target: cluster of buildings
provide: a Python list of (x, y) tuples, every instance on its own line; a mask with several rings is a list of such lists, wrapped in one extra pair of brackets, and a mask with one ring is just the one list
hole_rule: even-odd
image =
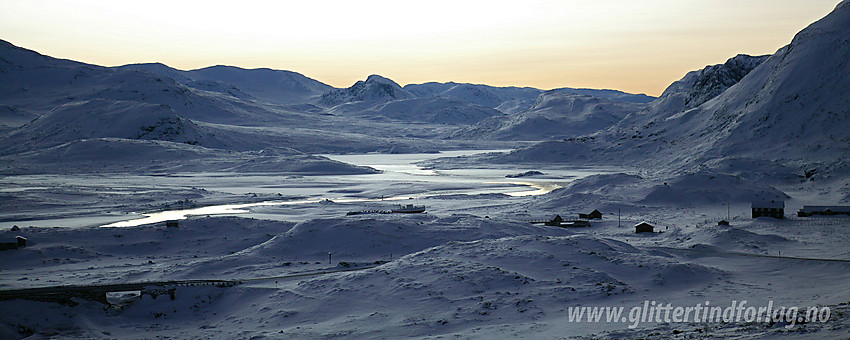
[(846, 215), (850, 216), (850, 206), (805, 206), (797, 212), (798, 217), (806, 217), (816, 215), (832, 216), (835, 215)]
[(602, 219), (602, 214), (599, 210), (595, 210), (587, 214), (579, 213), (579, 219), (575, 220), (567, 220), (563, 219), (560, 215), (555, 215), (549, 219), (536, 221), (531, 221), (532, 224), (543, 224), (548, 226), (571, 227), (589, 227), (590, 225), (589, 220), (596, 219)]
[[(752, 203), (752, 218), (765, 217), (770, 217), (778, 219), (785, 219), (785, 203), (781, 200), (772, 200), (768, 201), (756, 201)], [(799, 217), (806, 217), (818, 215), (823, 216), (846, 215), (850, 216), (850, 206), (813, 206), (805, 205), (802, 209), (798, 210), (797, 215)]]
[[(753, 218), (766, 217), (781, 219), (785, 219), (785, 202), (782, 200), (766, 200), (764, 201), (754, 201), (751, 206)], [(580, 213), (578, 220), (565, 220), (559, 215), (555, 215), (548, 220), (530, 221), (534, 224), (543, 224), (548, 226), (571, 227), (590, 227), (589, 220), (598, 219), (602, 219), (602, 212), (595, 210), (587, 214)], [(796, 213), (798, 217), (805, 217), (817, 215), (827, 216), (840, 215), (846, 215), (850, 216), (850, 206), (810, 206), (806, 205)], [(651, 224), (645, 221), (639, 223), (634, 226), (636, 233), (654, 232), (655, 227)], [(722, 226), (728, 226), (730, 222), (723, 220), (717, 223)]]
[[(579, 219), (575, 220), (565, 220), (559, 215), (555, 215), (549, 219), (545, 220), (531, 221), (532, 224), (543, 224), (548, 226), (569, 227), (590, 227), (590, 220), (598, 219), (602, 219), (602, 213), (598, 210), (594, 210), (591, 212), (586, 214), (582, 213), (578, 213)], [(640, 222), (634, 226), (635, 229), (635, 233), (653, 233), (655, 227), (651, 224), (647, 222)]]

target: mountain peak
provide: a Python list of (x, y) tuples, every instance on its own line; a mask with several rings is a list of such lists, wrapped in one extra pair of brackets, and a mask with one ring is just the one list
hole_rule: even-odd
[(399, 84), (392, 80), (376, 74), (371, 75), (366, 78), (366, 83), (374, 83), (387, 84), (392, 85), (396, 87), (401, 87)]
[(748, 74), (767, 59), (770, 55), (752, 56), (744, 54), (739, 54), (734, 57), (728, 59), (725, 63), (707, 66), (703, 69), (689, 72), (681, 79), (668, 86), (658, 101), (652, 103), (651, 108), (659, 112), (665, 111), (674, 112), (696, 107), (717, 96), (740, 81)]
[(415, 98), (417, 96), (403, 88), (395, 82), (387, 78), (377, 75), (371, 75), (364, 81), (359, 81), (350, 87), (345, 89), (332, 90), (326, 93), (319, 99), (319, 103), (326, 105), (333, 106), (350, 102), (389, 102), (395, 100)]

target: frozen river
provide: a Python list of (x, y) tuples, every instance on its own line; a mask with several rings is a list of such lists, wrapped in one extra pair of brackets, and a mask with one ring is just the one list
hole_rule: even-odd
[[(529, 168), (479, 166), (447, 170), (434, 170), (421, 167), (417, 163), (441, 157), (454, 157), (495, 152), (506, 152), (510, 150), (462, 150), (422, 154), (387, 154), (323, 155), (338, 161), (375, 168), (383, 172), (377, 174), (322, 176), (297, 176), (274, 174), (194, 173), (163, 176), (127, 175), (18, 176), (6, 190), (10, 194), (52, 196), (60, 195), (53, 188), (60, 188), (68, 203), (66, 207), (57, 207), (55, 202), (29, 209), (34, 212), (30, 217), (25, 210), (4, 216), (0, 227), (23, 226), (63, 226), (74, 227), (94, 225), (121, 227), (176, 220), (195, 215), (239, 214), (262, 218), (298, 220), (317, 211), (305, 207), (316, 207), (326, 203), (365, 203), (469, 195), (503, 194), (513, 197), (545, 194), (578, 178), (607, 171), (603, 169)], [(200, 203), (187, 209), (155, 209), (136, 211), (123, 211), (118, 201), (110, 208), (108, 202), (99, 201), (103, 208), (84, 213), (74, 209), (74, 196), (85, 197), (84, 192), (91, 191), (101, 195), (114, 194), (118, 200), (143, 200), (180, 189), (190, 194), (203, 189), (203, 195), (220, 195), (230, 197), (220, 204)], [(541, 171), (543, 175), (514, 178), (505, 177), (532, 170)], [(239, 197), (251, 197), (240, 202)], [(51, 218), (39, 218), (39, 214)]]

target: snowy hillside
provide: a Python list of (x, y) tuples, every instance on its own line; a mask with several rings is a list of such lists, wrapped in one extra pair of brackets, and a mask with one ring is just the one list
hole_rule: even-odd
[(308, 155), (289, 149), (250, 151), (236, 151), (206, 148), (201, 146), (157, 140), (114, 138), (91, 138), (75, 140), (55, 146), (21, 153), (0, 156), (0, 174), (7, 175), (52, 174), (56, 175), (113, 173), (138, 174), (166, 174), (188, 172), (272, 173), (301, 175), (360, 174), (374, 174), (376, 170), (330, 160), (324, 157)]
[(424, 95), (420, 96), (400, 86), (392, 80), (376, 75), (371, 75), (364, 81), (359, 81), (349, 88), (332, 90), (317, 99), (318, 105), (327, 107), (330, 113), (366, 119), (387, 119), (410, 122), (420, 122), (444, 125), (470, 125), (492, 116), (502, 115), (501, 112), (489, 106), (450, 96)]
[(439, 124), (464, 125), (474, 124), (487, 118), (503, 114), (495, 109), (456, 99), (437, 97), (429, 98), (418, 98), (393, 101), (379, 106), (371, 110), (364, 111), (365, 115), (375, 115), (403, 121), (425, 122)]
[(187, 72), (173, 68), (161, 63), (140, 63), (138, 64), (130, 64), (117, 67), (117, 69), (124, 69), (141, 71), (170, 78), (179, 83), (186, 84), (195, 80), (190, 78)]
[(689, 72), (680, 80), (673, 83), (664, 91), (659, 99), (651, 103), (647, 110), (648, 114), (660, 114), (676, 112), (696, 107), (715, 97), (738, 82), (751, 71), (767, 59), (768, 55), (755, 57), (741, 54), (727, 60), (724, 64), (710, 65), (700, 70)]
[[(430, 83), (404, 85), (404, 88), (420, 97), (438, 96), (457, 99), (496, 109), (507, 114), (519, 113), (530, 109), (537, 99), (545, 91), (527, 87), (497, 87), (485, 85), (449, 82), (443, 83), (430, 82)], [(637, 103), (648, 103), (656, 98), (641, 94), (632, 94), (615, 90), (561, 88), (556, 90), (560, 92), (584, 95), (601, 98), (609, 99), (613, 101)]]
[[(286, 149), (292, 146), (308, 145), (318, 150), (363, 148), (370, 151), (385, 147), (389, 142), (355, 132), (340, 135), (337, 139), (324, 138), (325, 143), (315, 143), (318, 134), (315, 129), (322, 118), (309, 110), (318, 109), (309, 105), (304, 109), (260, 103), (240, 90), (219, 81), (199, 80), (182, 84), (171, 77), (187, 81), (172, 69), (160, 64), (148, 64), (145, 71), (126, 68), (108, 68), (53, 58), (3, 42), (0, 46), (0, 101), (3, 127), (0, 139), (4, 161), (4, 173), (19, 174), (27, 173), (140, 172), (203, 169), (220, 171), (330, 173), (368, 173), (372, 170), (345, 165), (319, 157), (308, 156), (291, 149), (279, 157), (258, 156), (254, 153), (264, 149)], [(286, 128), (269, 129), (275, 123)], [(309, 125), (307, 130), (290, 130)], [(153, 74), (148, 71), (164, 73), (169, 76)], [(349, 144), (341, 143), (340, 139), (348, 140)], [(340, 124), (333, 121), (327, 125)]]
[(264, 107), (245, 102), (231, 95), (215, 91), (208, 91), (190, 87), (181, 84), (171, 78), (137, 70), (118, 68), (109, 68), (53, 58), (3, 42), (0, 46), (0, 95), (4, 104), (21, 111), (42, 115), (59, 106), (70, 102), (95, 99), (107, 99), (125, 101), (132, 101), (167, 105), (184, 118), (216, 122), (243, 122), (247, 119), (269, 114)]
[(530, 109), (516, 114), (496, 116), (483, 121), (454, 135), (453, 138), (479, 138), (499, 140), (542, 140), (561, 139), (595, 132), (609, 127), (617, 123), (627, 115), (641, 109), (645, 106), (639, 103), (617, 102), (602, 98), (576, 94), (568, 90), (552, 90), (540, 94)]
[(36, 115), (5, 104), (0, 104), (0, 133), (4, 132), (4, 130), (9, 130), (25, 124), (33, 120), (39, 116)]
[(356, 104), (360, 107), (376, 104), (384, 103), (395, 100), (410, 99), (415, 98), (415, 95), (405, 90), (395, 82), (389, 79), (376, 75), (370, 75), (366, 80), (357, 82), (349, 88), (332, 90), (322, 95), (317, 101), (321, 105), (328, 107), (334, 107), (343, 104), (355, 105)]
[(574, 94), (584, 95), (608, 99), (617, 102), (621, 102), (645, 104), (651, 102), (657, 98), (642, 94), (632, 94), (617, 90), (599, 89), (592, 89), (582, 88), (580, 89), (566, 88), (555, 89), (555, 90)]
[(646, 110), (629, 116), (616, 126), (591, 136), (541, 144), (506, 157), (511, 161), (541, 159), (548, 154), (562, 155), (566, 159), (576, 159), (570, 156), (581, 154), (596, 162), (621, 162), (625, 159), (633, 162), (671, 171), (707, 167), (723, 172), (756, 178), (766, 176), (784, 180), (793, 179), (814, 168), (822, 175), (846, 173), (850, 151), (850, 97), (844, 94), (850, 93), (850, 65), (846, 62), (850, 57), (850, 4), (843, 2), (830, 14), (797, 34), (791, 43), (763, 61), (739, 81), (715, 97), (693, 108), (686, 106), (698, 103), (724, 87), (763, 58), (739, 56), (720, 66), (712, 66), (702, 71), (688, 74), (682, 81), (676, 83)]
[(266, 69), (252, 69), (248, 70), (230, 66), (214, 66), (196, 70), (188, 71), (192, 78), (198, 81), (219, 81), (233, 85), (237, 88), (257, 98), (280, 104), (303, 103), (315, 96), (322, 94), (332, 89), (332, 87), (295, 72), (289, 71)]
[(222, 90), (230, 92), (235, 91), (241, 92), (261, 100), (279, 104), (296, 104), (305, 102), (332, 89), (332, 87), (294, 72), (289, 71), (266, 69), (246, 69), (230, 66), (213, 66), (195, 70), (185, 71), (174, 69), (159, 63), (135, 64), (121, 66), (120, 68), (139, 70), (171, 78), (182, 84), (203, 89), (210, 89), (210, 84), (216, 84)]
[[(110, 68), (52, 58), (0, 41), (0, 339), (82, 338), (257, 339), (403, 338), (462, 339), (644, 338), (649, 339), (850, 339), (850, 219), (846, 216), (794, 216), (805, 205), (831, 205), (825, 212), (842, 211), (850, 199), (850, 0), (844, 0), (833, 12), (804, 30), (773, 56), (735, 56), (724, 63), (688, 73), (656, 99), (611, 90), (569, 89), (550, 90), (451, 83), (400, 84), (376, 75), (339, 90), (292, 72), (219, 66), (184, 72), (159, 63)], [(783, 210), (783, 216), (753, 217), (759, 200)]]
[(487, 107), (496, 109), (504, 113), (509, 114), (515, 113), (529, 108), (536, 98), (543, 90), (525, 87), (495, 87), (486, 85), (459, 83), (450, 82), (448, 83), (441, 83), (431, 82), (429, 83), (404, 85), (404, 89), (420, 97), (441, 97), (464, 101)]
[(179, 116), (168, 106), (125, 101), (112, 101), (98, 99), (80, 102), (74, 102), (60, 106), (35, 120), (14, 131), (4, 138), (0, 139), (0, 143), (9, 146), (1, 153), (6, 154), (36, 150), (82, 139), (101, 138), (118, 138), (169, 141), (218, 148), (223, 146), (222, 142), (215, 139), (209, 132), (190, 121)]

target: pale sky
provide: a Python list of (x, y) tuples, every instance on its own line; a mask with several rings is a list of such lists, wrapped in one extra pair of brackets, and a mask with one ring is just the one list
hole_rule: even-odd
[(0, 39), (51, 56), (107, 66), (157, 61), (184, 70), (216, 65), (231, 65), (246, 68), (265, 67), (295, 71), (336, 87), (347, 87), (371, 74), (380, 74), (401, 84), (454, 81), (504, 86), (529, 86), (545, 89), (564, 87), (608, 88), (657, 95), (688, 71), (719, 63), (737, 54), (770, 54), (790, 42), (794, 34), (831, 11), (839, 0), (571, 0), (478, 1), (448, 0), (413, 1), (389, 0), (356, 1), (332, 0), (268, 1), (242, 0), (235, 1), (1, 0), (0, 5)]

